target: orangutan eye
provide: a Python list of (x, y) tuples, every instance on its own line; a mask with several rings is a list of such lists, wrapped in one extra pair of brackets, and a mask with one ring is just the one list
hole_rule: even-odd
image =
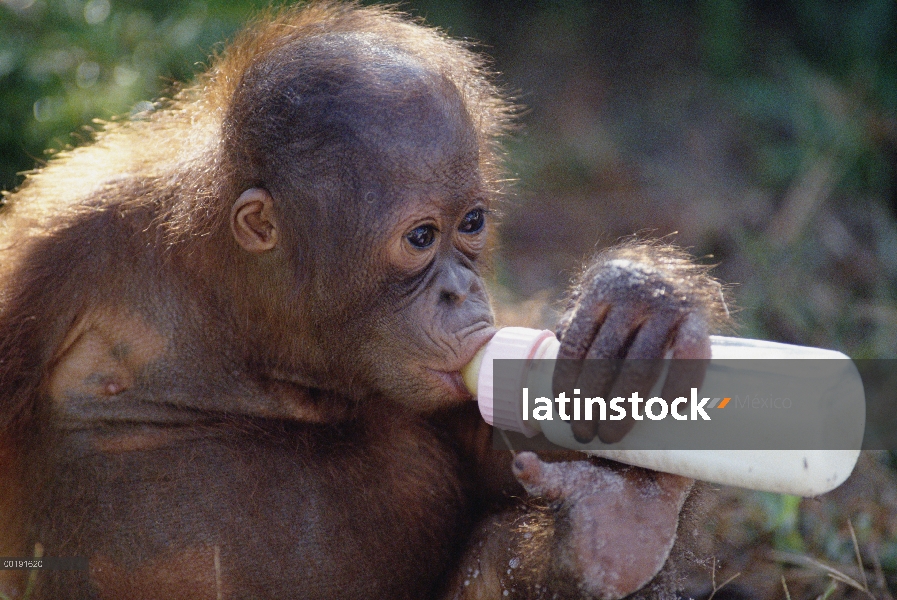
[(432, 245), (435, 240), (436, 234), (436, 230), (434, 226), (430, 225), (422, 225), (414, 229), (406, 235), (406, 238), (413, 247), (419, 249), (424, 249)]
[(471, 234), (480, 232), (484, 228), (485, 222), (485, 211), (479, 208), (469, 211), (464, 217), (458, 229), (461, 233)]

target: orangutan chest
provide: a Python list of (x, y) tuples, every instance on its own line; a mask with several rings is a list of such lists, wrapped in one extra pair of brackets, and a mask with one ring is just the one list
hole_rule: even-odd
[(190, 431), (145, 429), (71, 435), (74, 451), (58, 463), (43, 500), (53, 504), (52, 519), (38, 517), (36, 536), (47, 554), (89, 557), (90, 573), (62, 572), (47, 575), (46, 590), (83, 588), (85, 598), (179, 598), (187, 591), (190, 598), (294, 597), (327, 598), (421, 597), (433, 586), (448, 561), (466, 509), (460, 490), (455, 458), (435, 440), (420, 432), (405, 432), (404, 439), (367, 439), (365, 444), (339, 442), (359, 439), (357, 434), (315, 436), (304, 430), (281, 427), (264, 431), (229, 431), (212, 435)]

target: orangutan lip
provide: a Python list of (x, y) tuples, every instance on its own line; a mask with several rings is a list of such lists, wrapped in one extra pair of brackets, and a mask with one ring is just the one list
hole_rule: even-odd
[(447, 372), (431, 369), (427, 369), (432, 373), (437, 376), (452, 393), (452, 395), (464, 400), (468, 400), (472, 399), (472, 395), (467, 389), (465, 385), (460, 371)]
[(492, 326), (488, 326), (469, 334), (465, 342), (465, 350), (457, 360), (445, 365), (440, 365), (448, 369), (441, 369), (427, 368), (427, 370), (438, 377), (452, 393), (452, 395), (465, 400), (471, 400), (473, 396), (465, 385), (461, 371), (473, 358), (480, 349), (493, 338), (498, 329)]
[(472, 360), (479, 350), (493, 338), (499, 329), (490, 326), (470, 335), (474, 341), (468, 345), (468, 351), (462, 356), (461, 364), (456, 366), (459, 372)]

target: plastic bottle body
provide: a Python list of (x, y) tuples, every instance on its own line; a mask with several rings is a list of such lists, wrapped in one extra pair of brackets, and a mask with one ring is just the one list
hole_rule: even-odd
[[(706, 481), (758, 490), (807, 496), (820, 495), (840, 485), (851, 473), (859, 454), (859, 449), (840, 450), (645, 450), (645, 437), (665, 435), (664, 422), (640, 423), (619, 443), (608, 449), (584, 449), (573, 437), (568, 423), (561, 420), (542, 421), (524, 420), (518, 409), (492, 405), (494, 377), (491, 361), (497, 358), (556, 359), (560, 344), (551, 332), (517, 328), (507, 328), (500, 331), (464, 372), (466, 383), (479, 401), (481, 412), (487, 421), (499, 427), (532, 435), (540, 431), (553, 443), (628, 464), (676, 474)], [(733, 381), (777, 380), (788, 383), (787, 365), (768, 360), (751, 363), (742, 359), (835, 359), (840, 362), (820, 363), (819, 371), (797, 385), (818, 384), (821, 393), (833, 393), (859, 399), (852, 402), (848, 416), (820, 414), (819, 423), (800, 422), (799, 427), (816, 427), (820, 436), (826, 435), (826, 427), (853, 427), (861, 441), (864, 415), (861, 383), (852, 362), (844, 355), (834, 351), (754, 340), (711, 336), (711, 350), (713, 359), (739, 359), (723, 367), (710, 363), (701, 388), (701, 395), (711, 395), (722, 386), (732, 389)], [(787, 416), (773, 411), (742, 411), (744, 427), (762, 431), (769, 427), (788, 428)], [(535, 379), (531, 373), (523, 373), (520, 385), (526, 387), (528, 378)], [(542, 373), (542, 381), (550, 381), (550, 376)], [(654, 389), (660, 391), (663, 376)]]

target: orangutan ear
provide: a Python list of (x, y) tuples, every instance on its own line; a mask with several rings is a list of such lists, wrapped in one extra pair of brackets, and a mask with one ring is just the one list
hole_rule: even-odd
[(261, 253), (272, 249), (276, 246), (278, 239), (278, 231), (274, 215), (273, 200), (268, 191), (262, 188), (250, 188), (242, 193), (232, 207), (230, 224), (235, 239), (240, 246), (251, 253)]

